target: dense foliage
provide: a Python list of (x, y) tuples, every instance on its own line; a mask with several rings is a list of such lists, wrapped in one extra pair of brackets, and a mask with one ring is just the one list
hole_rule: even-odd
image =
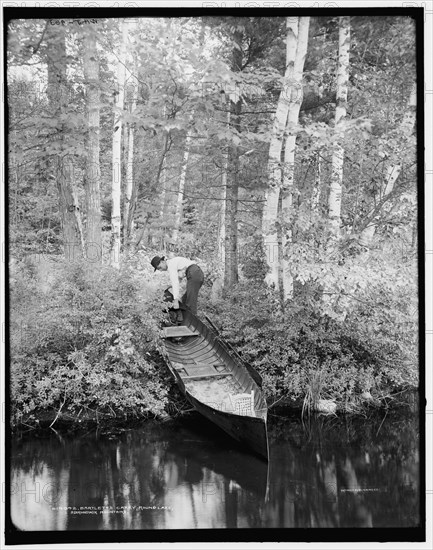
[(23, 263), (16, 266), (11, 288), (12, 322), (12, 354), (11, 377), (12, 418), (14, 423), (34, 424), (43, 413), (52, 421), (58, 412), (76, 421), (89, 418), (93, 420), (144, 418), (163, 415), (167, 400), (166, 371), (161, 366), (156, 347), (158, 339), (158, 310), (162, 311), (161, 300), (157, 301), (154, 289), (144, 283), (140, 275), (126, 267), (120, 273), (109, 267), (89, 271), (88, 266), (81, 264), (50, 263), (46, 267), (41, 256), (39, 268), (52, 270), (50, 292), (43, 292), (30, 266)]
[[(147, 257), (136, 253), (125, 261), (120, 272), (109, 267), (94, 267), (91, 271), (84, 262), (68, 263), (41, 258), (14, 263), (11, 277), (12, 337), (11, 393), (13, 423), (33, 425), (45, 414), (51, 421), (58, 416), (76, 422), (86, 419), (114, 421), (165, 415), (170, 410), (168, 393), (172, 382), (158, 349), (159, 323), (165, 312), (161, 300), (164, 282), (150, 275)], [(323, 314), (306, 295), (282, 309), (278, 299), (257, 276), (243, 279), (230, 294), (216, 302), (212, 298), (212, 286), (208, 279), (202, 291), (201, 314), (207, 314), (220, 327), (222, 336), (263, 376), (263, 389), (270, 405), (308, 406), (312, 408), (321, 399), (333, 400), (342, 411), (361, 412), (367, 405), (392, 405), (396, 394), (416, 389), (418, 383), (417, 330), (417, 309), (410, 306), (415, 300), (407, 283), (411, 269), (405, 268), (397, 285), (389, 285), (387, 271), (370, 283), (343, 321)], [(41, 285), (41, 277), (49, 281), (49, 288)]]
[[(368, 405), (387, 405), (393, 402), (395, 394), (415, 390), (418, 385), (418, 342), (417, 338), (418, 310), (413, 305), (417, 300), (407, 283), (412, 279), (410, 265), (393, 273), (386, 268), (359, 294), (344, 319), (332, 318), (325, 314), (313, 299), (306, 294), (299, 300), (294, 300), (282, 310), (274, 294), (259, 280), (246, 279), (225, 299), (215, 304), (207, 304), (210, 314), (221, 328), (222, 334), (262, 375), (269, 404), (299, 405), (306, 404), (313, 409), (320, 399), (334, 401), (341, 411), (360, 412)], [(394, 276), (395, 284), (388, 283), (390, 275)]]

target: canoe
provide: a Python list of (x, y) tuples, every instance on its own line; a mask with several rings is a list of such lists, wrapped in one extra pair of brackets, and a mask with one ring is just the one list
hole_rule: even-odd
[(169, 368), (181, 391), (194, 409), (252, 452), (267, 460), (269, 456), (267, 430), (267, 406), (261, 388), (261, 377), (252, 367), (244, 363), (240, 357), (216, 331), (214, 325), (210, 328), (191, 312), (182, 308), (181, 312), (183, 318), (180, 324), (164, 327), (162, 331), (163, 353)]

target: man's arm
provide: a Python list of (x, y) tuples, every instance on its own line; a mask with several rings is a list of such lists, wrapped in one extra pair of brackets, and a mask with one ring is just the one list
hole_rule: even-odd
[(168, 263), (167, 261), (168, 271), (172, 287), (172, 292), (174, 300), (179, 300), (179, 292), (180, 294), (179, 283), (177, 266), (177, 262), (172, 262)]

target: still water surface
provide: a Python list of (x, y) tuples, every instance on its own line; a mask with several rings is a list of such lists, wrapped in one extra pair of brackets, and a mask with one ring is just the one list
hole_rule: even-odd
[(417, 417), (358, 420), (320, 418), (303, 425), (300, 419), (281, 419), (272, 416), (269, 421), (270, 465), (245, 452), (234, 442), (198, 416), (193, 415), (184, 420), (161, 423), (147, 422), (142, 427), (112, 435), (95, 432), (68, 437), (49, 430), (50, 436), (41, 437), (25, 434), (15, 440), (12, 446), (11, 495), (11, 520), (20, 530), (91, 530), (219, 528), (416, 527), (419, 523), (419, 465)]

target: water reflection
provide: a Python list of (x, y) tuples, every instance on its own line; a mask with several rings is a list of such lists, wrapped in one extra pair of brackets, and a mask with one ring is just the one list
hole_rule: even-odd
[(413, 527), (419, 524), (418, 442), (415, 420), (389, 419), (379, 426), (378, 421), (362, 422), (320, 419), (305, 427), (298, 419), (270, 421), (271, 460), (269, 464), (244, 452), (227, 437), (194, 415), (187, 422), (147, 423), (139, 430), (135, 429), (116, 436), (104, 436), (94, 433), (67, 439), (54, 435), (41, 439), (22, 437), (12, 447), (11, 496), (12, 520), (19, 530), (90, 530), (285, 527)]

